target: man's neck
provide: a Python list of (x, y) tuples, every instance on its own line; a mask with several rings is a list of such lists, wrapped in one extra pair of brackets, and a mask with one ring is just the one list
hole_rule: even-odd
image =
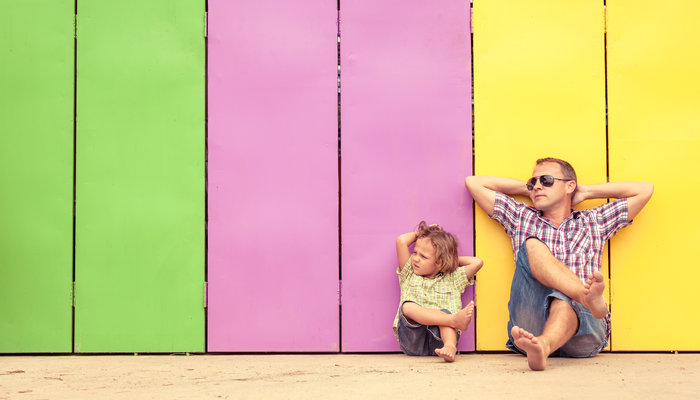
[(546, 218), (554, 224), (558, 228), (563, 221), (571, 215), (571, 209), (570, 204), (567, 204), (568, 207), (563, 207), (551, 210), (542, 211), (542, 216)]

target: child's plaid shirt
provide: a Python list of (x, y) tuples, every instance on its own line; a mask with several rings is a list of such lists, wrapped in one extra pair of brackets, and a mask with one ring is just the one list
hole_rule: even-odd
[[(425, 308), (435, 309), (440, 310), (445, 309), (454, 314), (462, 309), (461, 296), (467, 286), (474, 284), (474, 280), (468, 278), (464, 267), (459, 267), (453, 273), (445, 274), (441, 272), (432, 278), (427, 278), (415, 274), (413, 268), (410, 256), (403, 269), (397, 269), (401, 291), (401, 299), (399, 309), (405, 301), (411, 301)], [(397, 330), (399, 318), (398, 310), (393, 324), (395, 335)]]

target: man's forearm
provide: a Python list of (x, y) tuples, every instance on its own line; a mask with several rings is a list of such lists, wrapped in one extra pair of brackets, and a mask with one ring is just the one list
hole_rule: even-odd
[(578, 191), (583, 201), (584, 200), (596, 199), (615, 198), (629, 198), (652, 191), (654, 186), (647, 182), (631, 182), (611, 182), (599, 184), (587, 185), (578, 185)]
[(493, 176), (474, 176), (468, 178), (477, 184), (494, 191), (503, 193), (510, 196), (520, 195), (525, 196), (529, 196), (529, 192), (526, 187), (526, 182), (510, 178)]
[(524, 182), (509, 178), (490, 176), (468, 176), (465, 181), (466, 186), (475, 201), (481, 209), (485, 211), (487, 215), (492, 216), (494, 212), (495, 201), (496, 197), (496, 192), (500, 192), (510, 196), (519, 195), (523, 195), (527, 196), (529, 192)]
[(574, 199), (573, 204), (577, 204), (582, 200), (609, 198), (624, 198), (628, 199), (628, 220), (631, 221), (641, 210), (647, 203), (653, 194), (654, 188), (653, 184), (646, 182), (629, 181), (627, 182), (612, 182), (600, 184), (588, 185), (579, 185)]

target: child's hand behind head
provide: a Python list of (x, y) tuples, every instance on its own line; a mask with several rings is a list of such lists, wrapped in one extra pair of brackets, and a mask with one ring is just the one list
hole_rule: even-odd
[(442, 227), (440, 225), (436, 224), (432, 224), (428, 225), (425, 221), (421, 221), (417, 227), (416, 230), (418, 237), (426, 236), (427, 235), (431, 232), (440, 232), (444, 231)]

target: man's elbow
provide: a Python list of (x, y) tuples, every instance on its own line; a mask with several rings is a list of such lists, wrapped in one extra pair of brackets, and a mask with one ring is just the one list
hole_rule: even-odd
[(469, 176), (465, 178), (465, 185), (471, 194), (472, 193), (478, 179), (476, 176)]
[(642, 191), (641, 195), (647, 200), (650, 199), (654, 192), (654, 187), (653, 183), (649, 182), (642, 182)]

